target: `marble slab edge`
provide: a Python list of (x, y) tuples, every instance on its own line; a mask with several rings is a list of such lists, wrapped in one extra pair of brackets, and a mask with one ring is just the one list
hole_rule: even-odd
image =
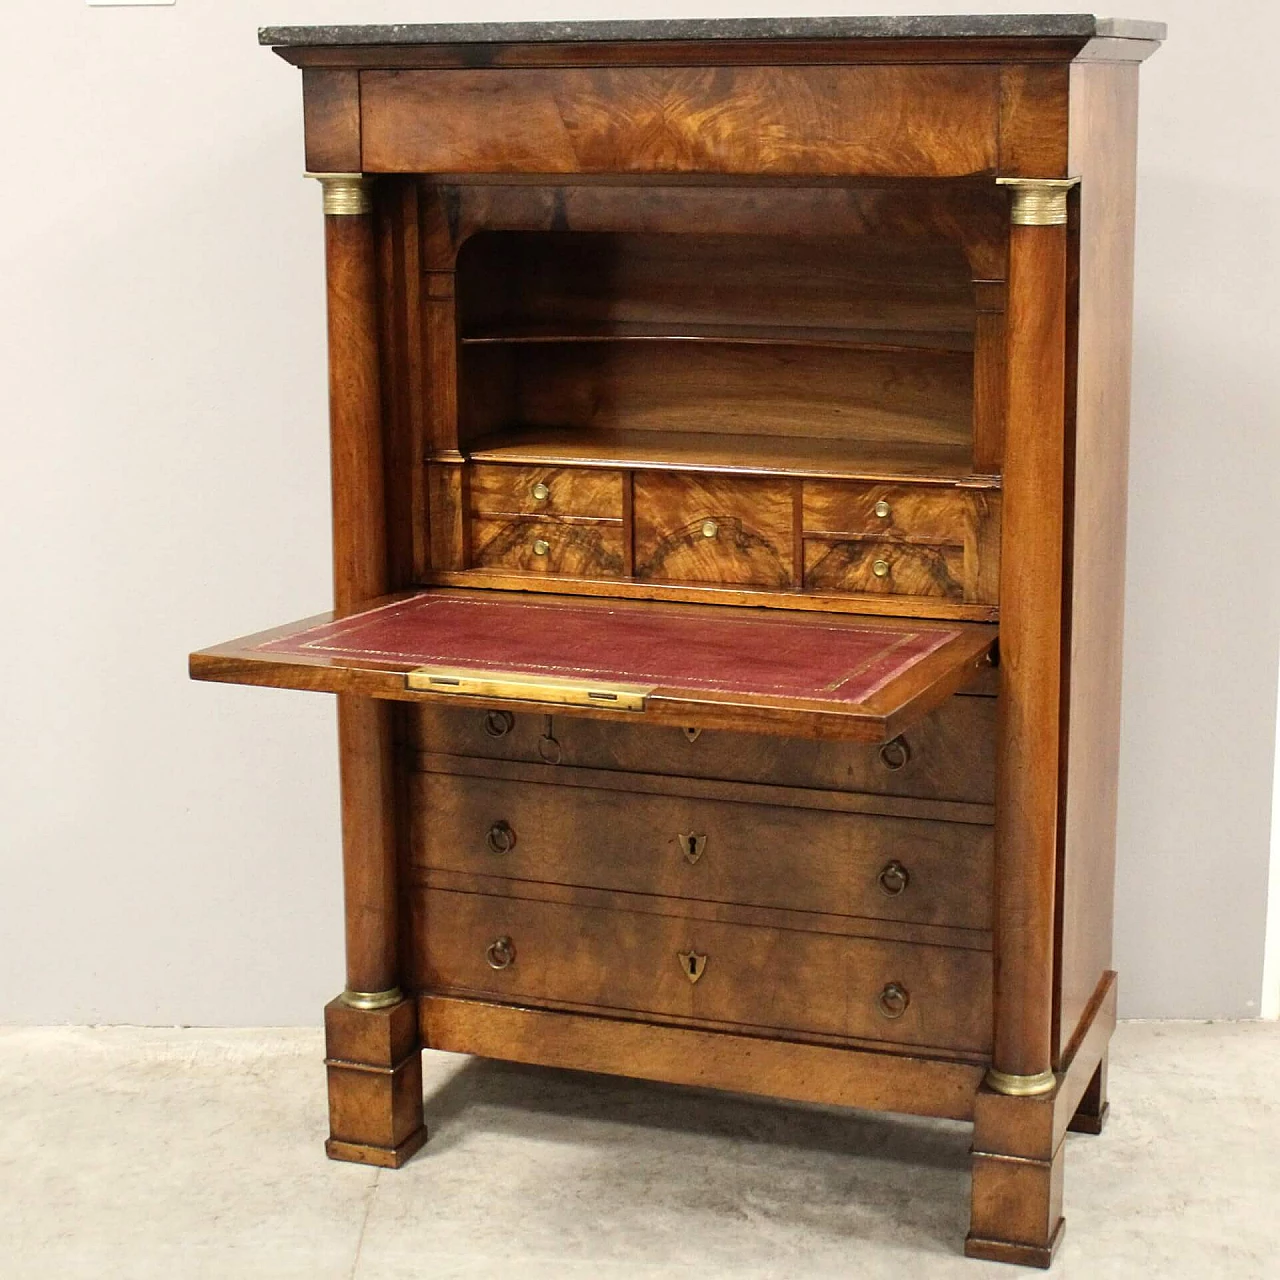
[(1168, 32), (1164, 23), (1126, 19), (1101, 19), (1091, 15), (1014, 15), (702, 19), (511, 23), (280, 26), (259, 29), (259, 44), (276, 47), (357, 46), (411, 44), (562, 43), (588, 42), (818, 39), (1079, 39), (1112, 38), (1162, 42)]

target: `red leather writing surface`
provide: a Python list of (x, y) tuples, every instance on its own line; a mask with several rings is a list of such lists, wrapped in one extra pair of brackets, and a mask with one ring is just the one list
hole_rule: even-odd
[(909, 622), (873, 627), (846, 619), (818, 622), (716, 609), (711, 619), (656, 604), (634, 609), (425, 594), (260, 644), (261, 651), (346, 661), (440, 666), (723, 693), (860, 702), (960, 633), (953, 630), (915, 627)]

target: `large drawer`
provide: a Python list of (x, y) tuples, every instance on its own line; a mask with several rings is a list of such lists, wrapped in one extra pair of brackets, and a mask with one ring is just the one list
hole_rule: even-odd
[(623, 790), (626, 775), (619, 775), (618, 790), (434, 773), (415, 775), (413, 860), (431, 869), (691, 899), (982, 930), (991, 928), (992, 826), (808, 809)]
[(414, 898), (418, 989), (529, 1004), (565, 1005), (737, 1026), (846, 1037), (981, 1053), (990, 1050), (992, 959), (987, 952), (864, 939), (424, 887)]
[(430, 707), (414, 708), (410, 721), (413, 744), (423, 750), (454, 755), (661, 774), (988, 804), (994, 801), (995, 697), (957, 695), (911, 727), (890, 748), (709, 730), (694, 735), (677, 728), (634, 726), (563, 716), (555, 717)]

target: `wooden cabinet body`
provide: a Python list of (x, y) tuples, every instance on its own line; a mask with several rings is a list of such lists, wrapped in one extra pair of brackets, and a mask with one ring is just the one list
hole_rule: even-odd
[(328, 267), (336, 606), (332, 614), (193, 654), (196, 677), (323, 690), (339, 695), (348, 988), (326, 1011), (333, 1157), (396, 1166), (424, 1142), (419, 1054), (422, 1047), (970, 1121), (975, 1125), (971, 1255), (1046, 1266), (1060, 1236), (1064, 1132), (1101, 1128), (1115, 996), (1110, 950), (1126, 476), (1137, 68), (1164, 34), (1157, 25), (1051, 17), (278, 30), (263, 37), (303, 70), (307, 166), (324, 184)]

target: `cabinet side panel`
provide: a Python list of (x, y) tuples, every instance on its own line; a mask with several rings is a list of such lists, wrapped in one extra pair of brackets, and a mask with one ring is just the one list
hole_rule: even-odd
[(1055, 1040), (1059, 1056), (1070, 1041), (1096, 987), (1111, 964), (1119, 742), (1133, 295), (1133, 256), (1138, 74), (1137, 65), (1093, 63), (1072, 66), (1070, 172), (1081, 175), (1079, 251), (1079, 315), (1073, 481), (1069, 479), (1069, 614), (1064, 692), (1068, 740), (1065, 753), (1059, 934), (1059, 1005)]

